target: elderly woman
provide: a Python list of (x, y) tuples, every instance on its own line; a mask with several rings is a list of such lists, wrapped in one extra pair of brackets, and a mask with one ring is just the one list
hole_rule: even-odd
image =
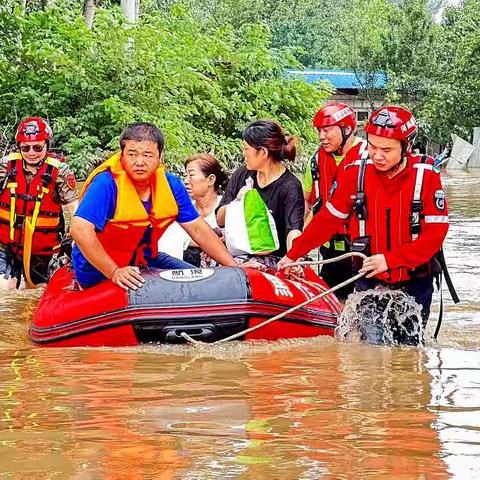
[[(217, 159), (213, 155), (207, 154), (197, 154), (188, 158), (185, 163), (185, 184), (188, 192), (196, 208), (202, 217), (210, 226), (215, 231), (220, 238), (224, 236), (216, 221), (215, 210), (222, 198), (220, 194), (228, 181), (228, 176)], [(184, 254), (184, 260), (194, 265), (204, 267), (214, 266), (217, 264), (201, 250), (195, 242), (191, 240)]]
[(286, 136), (284, 130), (277, 122), (270, 120), (258, 120), (247, 126), (243, 133), (244, 146), (243, 150), (245, 165), (237, 169), (232, 176), (217, 210), (217, 222), (219, 226), (223, 227), (225, 223), (225, 216), (227, 205), (243, 196), (246, 190), (246, 179), (253, 179), (253, 186), (258, 192), (274, 218), (279, 240), (279, 249), (265, 256), (246, 256), (239, 260), (248, 260), (253, 259), (269, 267), (275, 268), (276, 262), (291, 246), (294, 239), (300, 235), (303, 228), (304, 214), (304, 205), (302, 187), (300, 182), (295, 175), (290, 172), (284, 162), (288, 160), (294, 161), (296, 157), (296, 138)]
[[(221, 199), (220, 193), (229, 179), (218, 160), (211, 154), (197, 154), (188, 158), (185, 163), (185, 182), (186, 188), (194, 204), (200, 215), (221, 238), (223, 234), (216, 222), (215, 210)], [(218, 265), (208, 257), (177, 223), (173, 223), (166, 231), (159, 241), (158, 249), (177, 258), (183, 259), (194, 266), (201, 267), (208, 267)]]

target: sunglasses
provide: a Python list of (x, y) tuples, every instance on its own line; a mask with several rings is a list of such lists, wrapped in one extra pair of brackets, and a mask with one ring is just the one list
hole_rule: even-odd
[(20, 145), (20, 148), (21, 152), (26, 153), (30, 151), (30, 149), (33, 149), (33, 151), (38, 153), (43, 151), (43, 148), (44, 150), (46, 144), (40, 145), (42, 144), (36, 144), (32, 145)]

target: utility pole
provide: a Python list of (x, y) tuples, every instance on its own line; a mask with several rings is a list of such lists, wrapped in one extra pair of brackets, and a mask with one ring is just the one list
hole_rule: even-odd
[(139, 9), (138, 0), (121, 0), (121, 7), (123, 12), (127, 18), (130, 22), (134, 23), (137, 21), (138, 17)]
[(93, 25), (97, 3), (98, 0), (84, 0), (83, 7), (83, 13), (87, 27), (91, 30), (93, 27)]

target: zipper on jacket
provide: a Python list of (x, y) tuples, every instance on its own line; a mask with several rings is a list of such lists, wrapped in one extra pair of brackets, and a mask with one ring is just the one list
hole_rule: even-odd
[(391, 240), (390, 221), (390, 208), (387, 208), (386, 211), (386, 235), (387, 251), (390, 251), (391, 247)]

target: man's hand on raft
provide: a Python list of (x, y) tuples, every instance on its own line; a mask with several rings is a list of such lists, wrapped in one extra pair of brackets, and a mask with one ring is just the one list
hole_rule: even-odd
[(145, 280), (142, 276), (138, 267), (134, 266), (117, 267), (111, 275), (110, 280), (116, 285), (126, 290), (130, 289), (136, 290), (141, 287), (142, 287), (145, 282)]
[(360, 273), (367, 273), (366, 278), (370, 278), (382, 273), (388, 270), (388, 266), (384, 254), (377, 254), (367, 258), (363, 261), (363, 265), (359, 272)]

